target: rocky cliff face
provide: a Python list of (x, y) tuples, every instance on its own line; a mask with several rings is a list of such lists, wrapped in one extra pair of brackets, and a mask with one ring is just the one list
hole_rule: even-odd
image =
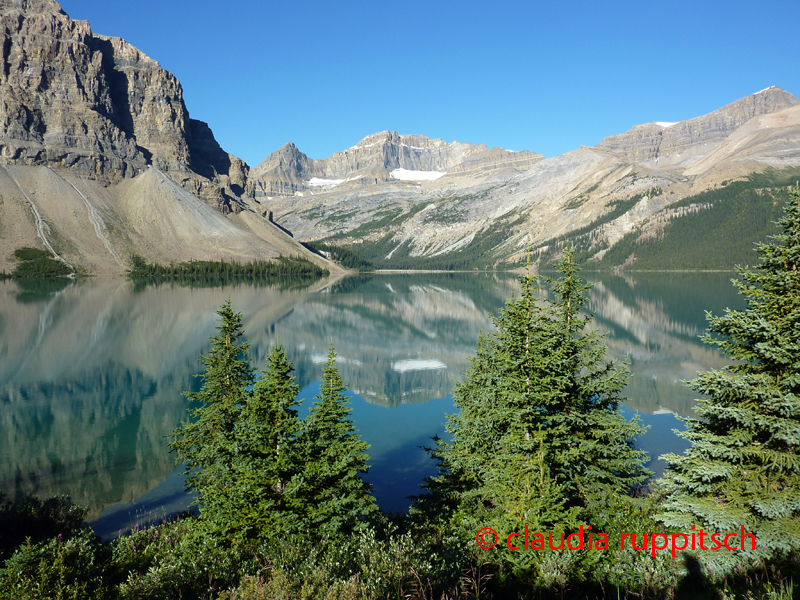
[(639, 125), (624, 133), (606, 138), (594, 148), (610, 153), (626, 162), (648, 162), (661, 167), (687, 164), (708, 153), (737, 129), (754, 117), (774, 113), (800, 104), (796, 97), (776, 87), (772, 87), (757, 93), (747, 96), (709, 114), (677, 123), (658, 122)]
[(43, 247), (76, 270), (95, 274), (124, 273), (134, 253), (152, 262), (166, 263), (190, 260), (267, 260), (279, 255), (301, 255), (333, 269), (337, 268), (309, 252), (262, 216), (263, 210), (251, 201), (248, 184), (248, 165), (221, 148), (207, 124), (189, 117), (179, 81), (157, 63), (122, 39), (93, 34), (88, 23), (70, 19), (53, 0), (0, 0), (0, 33), (2, 40), (0, 79), (0, 268), (10, 272), (15, 267), (14, 250), (24, 246)]
[(242, 211), (240, 197), (244, 191), (248, 168), (242, 161), (222, 151), (206, 124), (189, 118), (179, 81), (156, 62), (122, 39), (93, 34), (88, 22), (71, 20), (53, 0), (0, 0), (0, 30), (2, 34), (2, 71), (0, 75), (0, 156), (10, 165), (46, 165), (52, 168), (68, 168), (84, 176), (112, 183), (141, 174), (148, 166), (156, 167), (224, 213)]
[(267, 196), (286, 196), (305, 191), (336, 188), (340, 190), (361, 188), (390, 182), (407, 181), (425, 181), (451, 175), (467, 175), (484, 178), (523, 171), (542, 159), (541, 155), (531, 152), (514, 152), (497, 148), (488, 149), (485, 144), (477, 145), (433, 139), (420, 135), (400, 135), (395, 132), (385, 131), (366, 137), (354, 146), (323, 160), (311, 159), (297, 149), (294, 144), (288, 143), (268, 157), (251, 172), (256, 197)]

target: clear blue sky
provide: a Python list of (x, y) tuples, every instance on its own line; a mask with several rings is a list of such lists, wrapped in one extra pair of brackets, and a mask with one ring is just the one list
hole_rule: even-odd
[(289, 140), (312, 158), (325, 158), (356, 143), (366, 135), (384, 130), (538, 152), (548, 157), (586, 146), (643, 122), (683, 120), (704, 114), (774, 84), (800, 97), (800, 4), (799, 0), (630, 2), (420, 0), (364, 2), (360, 1), (148, 0), (63, 0), (62, 7), (72, 18), (88, 20), (96, 33), (122, 37), (155, 59), (180, 79), (191, 116), (209, 123), (222, 147), (254, 166)]

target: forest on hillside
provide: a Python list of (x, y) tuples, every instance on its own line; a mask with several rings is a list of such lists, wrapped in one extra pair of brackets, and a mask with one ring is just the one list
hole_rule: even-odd
[[(777, 223), (782, 214), (788, 191), (800, 178), (800, 169), (773, 170), (769, 169), (741, 180), (723, 182), (719, 187), (688, 197), (668, 206), (663, 212), (675, 213), (679, 209), (693, 207), (685, 214), (671, 217), (657, 233), (649, 234), (647, 226), (635, 228), (612, 246), (597, 240), (600, 228), (632, 207), (645, 196), (653, 197), (662, 194), (660, 187), (612, 204), (610, 211), (592, 223), (548, 243), (546, 250), (533, 252), (542, 266), (553, 265), (564, 247), (571, 245), (576, 249), (576, 259), (585, 263), (585, 269), (608, 270), (623, 267), (627, 270), (645, 271), (692, 270), (732, 270), (737, 265), (755, 264), (759, 258), (754, 245), (779, 232)], [(605, 248), (605, 252), (600, 259), (593, 258)]]
[(195, 287), (216, 287), (244, 282), (259, 285), (270, 284), (278, 282), (290, 286), (300, 283), (304, 280), (313, 280), (329, 275), (328, 271), (301, 257), (289, 256), (280, 256), (274, 261), (252, 261), (245, 263), (218, 261), (193, 261), (167, 265), (149, 263), (135, 254), (132, 258), (132, 266), (128, 273), (129, 278), (133, 280), (139, 288), (166, 283)]
[[(605, 238), (602, 228), (625, 214), (644, 198), (659, 197), (665, 192), (658, 186), (609, 203), (604, 213), (589, 224), (530, 248), (529, 257), (542, 271), (554, 270), (566, 248), (574, 248), (576, 260), (587, 270), (612, 270), (621, 268), (638, 271), (733, 270), (736, 265), (754, 264), (757, 260), (754, 244), (778, 232), (776, 223), (780, 218), (788, 191), (800, 178), (800, 169), (790, 168), (781, 170), (769, 169), (740, 180), (723, 182), (719, 187), (687, 197), (667, 207), (652, 217), (651, 221), (666, 220), (664, 226), (653, 228), (649, 221), (635, 228), (611, 246)], [(520, 268), (525, 261), (507, 262), (497, 255), (502, 245), (524, 220), (523, 216), (506, 216), (486, 226), (464, 248), (433, 256), (411, 255), (418, 251), (409, 240), (399, 244), (392, 233), (378, 234), (385, 225), (414, 214), (421, 205), (404, 214), (392, 212), (347, 234), (337, 234), (323, 240), (304, 243), (312, 251), (325, 252), (346, 267), (362, 271), (388, 269), (476, 270)], [(364, 238), (358, 243), (343, 244), (341, 240), (356, 238), (360, 235)], [(677, 214), (680, 209), (690, 208), (685, 213)]]

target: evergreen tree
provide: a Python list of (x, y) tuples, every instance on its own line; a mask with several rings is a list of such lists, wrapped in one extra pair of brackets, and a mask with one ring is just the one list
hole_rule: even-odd
[(642, 483), (652, 474), (642, 467), (647, 460), (646, 453), (633, 447), (633, 443), (645, 430), (636, 419), (627, 423), (619, 411), (620, 395), (629, 377), (627, 366), (617, 367), (613, 361), (605, 362), (607, 348), (602, 335), (596, 330), (587, 329), (594, 317), (580, 314), (586, 307), (589, 286), (578, 277), (579, 269), (573, 260), (574, 250), (568, 249), (558, 268), (562, 275), (557, 281), (550, 280), (556, 300), (549, 305), (551, 314), (546, 327), (541, 327), (543, 353), (534, 354), (539, 380), (537, 404), (528, 408), (529, 427), (539, 426), (549, 433), (547, 442), (551, 448), (549, 458), (557, 480), (567, 487), (570, 502), (585, 506), (601, 497), (612, 495), (627, 496), (632, 486)]
[(185, 465), (184, 473), (187, 477), (187, 487), (197, 492), (197, 501), (202, 513), (209, 511), (213, 513), (219, 498), (226, 495), (226, 489), (234, 484), (231, 468), (237, 450), (235, 437), (237, 425), (242, 407), (247, 405), (247, 388), (253, 383), (253, 373), (245, 354), (249, 344), (238, 342), (242, 335), (241, 314), (233, 312), (229, 299), (217, 313), (221, 319), (217, 335), (211, 338), (211, 352), (200, 359), (206, 370), (201, 376), (203, 382), (199, 392), (185, 394), (191, 401), (201, 405), (188, 411), (194, 420), (182, 423), (173, 433), (169, 446), (176, 454), (178, 462)]
[(302, 494), (305, 487), (302, 479), (303, 461), (298, 442), (300, 427), (297, 411), (299, 388), (292, 373), (294, 369), (279, 341), (270, 351), (261, 377), (253, 387), (251, 396), (241, 412), (237, 433), (237, 452), (232, 465), (236, 483), (220, 501), (226, 505), (220, 513), (225, 519), (220, 525), (235, 538), (268, 538), (277, 533), (289, 533), (306, 528), (305, 514), (306, 510)]
[(523, 276), (521, 297), (510, 300), (494, 321), (498, 331), (491, 335), (481, 334), (477, 354), (464, 381), (457, 385), (453, 395), (460, 412), (449, 418), (447, 430), (453, 435), (451, 444), (438, 441), (433, 453), (440, 463), (440, 475), (426, 484), (435, 495), (420, 502), (421, 509), (432, 502), (455, 510), (455, 519), (473, 526), (480, 521), (512, 526), (516, 532), (526, 523), (543, 528), (568, 528), (576, 525), (581, 510), (596, 503), (597, 497), (626, 496), (631, 486), (642, 482), (650, 474), (643, 469), (644, 453), (633, 448), (632, 442), (643, 430), (636, 421), (627, 423), (618, 411), (620, 393), (627, 379), (627, 369), (605, 361), (606, 346), (598, 332), (586, 330), (591, 318), (580, 314), (586, 305), (586, 286), (579, 278), (571, 249), (558, 267), (563, 276), (552, 284), (556, 300), (540, 302), (532, 276)]
[(221, 321), (209, 355), (201, 358), (206, 370), (200, 392), (185, 394), (201, 406), (189, 409), (193, 421), (183, 423), (177, 428), (169, 445), (185, 468), (188, 488), (197, 492), (202, 524), (218, 538), (230, 543), (277, 538), (311, 530), (331, 537), (349, 534), (380, 513), (359, 474), (367, 471), (367, 446), (354, 431), (341, 377), (334, 365), (335, 355), (332, 347), (325, 370), (320, 393), (306, 422), (299, 421), (297, 410), (299, 388), (292, 373), (294, 369), (280, 342), (270, 350), (265, 368), (257, 382), (244, 354), (249, 345), (238, 341), (242, 335), (240, 314), (234, 313), (228, 300), (219, 311)]
[(345, 387), (335, 363), (336, 355), (331, 344), (323, 375), (319, 394), (315, 399), (309, 415), (303, 423), (302, 442), (304, 450), (303, 482), (305, 486), (304, 501), (307, 511), (306, 521), (310, 527), (328, 537), (334, 538), (364, 527), (367, 519), (374, 519), (379, 513), (374, 499), (370, 494), (371, 486), (363, 481), (359, 474), (368, 471), (366, 450), (370, 447), (356, 432), (350, 417), (351, 409), (344, 393)]
[[(726, 310), (723, 316), (706, 315), (710, 324), (704, 340), (739, 362), (720, 370), (705, 371), (688, 385), (705, 396), (697, 401), (698, 419), (686, 419), (687, 431), (678, 433), (693, 444), (683, 455), (666, 455), (669, 466), (666, 481), (669, 497), (660, 520), (688, 532), (692, 526), (712, 532), (741, 533), (741, 528), (755, 535), (755, 552), (749, 540), (736, 546), (750, 558), (763, 558), (773, 553), (800, 549), (800, 270), (800, 189), (794, 189), (779, 224), (783, 232), (773, 237), (770, 244), (757, 244), (760, 267), (737, 269), (741, 279), (733, 283), (748, 302), (745, 311)], [(741, 560), (740, 553), (716, 552), (705, 558), (719, 564), (728, 559)]]

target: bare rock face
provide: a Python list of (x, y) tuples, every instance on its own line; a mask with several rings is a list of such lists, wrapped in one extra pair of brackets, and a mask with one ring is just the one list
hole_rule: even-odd
[(191, 119), (184, 104), (181, 85), (175, 76), (161, 68), (159, 64), (122, 39), (93, 34), (87, 22), (71, 20), (53, 0), (0, 0), (0, 28), (3, 37), (0, 79), (0, 156), (11, 165), (44, 165), (75, 170), (82, 176), (112, 183), (141, 174), (148, 166), (154, 166), (223, 212), (241, 211), (239, 197), (244, 193), (248, 168), (242, 161), (223, 152), (207, 125)]
[(279, 196), (288, 196), (307, 188), (302, 179), (311, 177), (313, 173), (320, 171), (314, 163), (321, 162), (310, 159), (296, 147), (293, 143), (289, 142), (271, 154), (258, 166), (250, 172), (257, 190), (256, 195)]
[(595, 149), (607, 152), (626, 162), (648, 162), (657, 163), (662, 167), (672, 164), (685, 164), (709, 153), (738, 128), (754, 117), (774, 113), (800, 104), (796, 97), (776, 87), (772, 87), (757, 93), (747, 96), (707, 115), (675, 123), (650, 123), (636, 126), (627, 132), (609, 137), (600, 142)]
[(310, 189), (326, 188), (351, 189), (403, 180), (403, 172), (416, 172), (422, 181), (426, 179), (425, 172), (437, 177), (447, 174), (477, 175), (484, 178), (492, 175), (509, 174), (524, 171), (544, 157), (528, 151), (517, 152), (458, 142), (448, 142), (419, 135), (400, 135), (395, 132), (385, 131), (366, 137), (354, 146), (323, 160), (311, 159), (297, 149), (294, 144), (288, 143), (272, 154), (250, 172), (256, 196), (287, 196)]

